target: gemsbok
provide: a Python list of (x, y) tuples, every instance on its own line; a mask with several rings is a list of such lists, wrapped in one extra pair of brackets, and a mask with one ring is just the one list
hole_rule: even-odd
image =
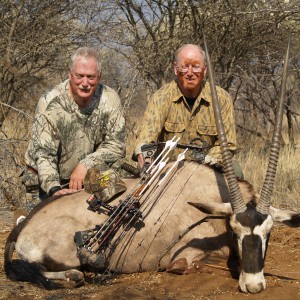
[[(140, 200), (141, 218), (137, 218), (128, 225), (119, 226), (112, 239), (102, 249), (102, 272), (109, 271), (119, 273), (128, 273), (161, 270), (185, 274), (190, 273), (197, 263), (209, 255), (228, 257), (235, 244), (240, 263), (239, 287), (242, 292), (257, 293), (267, 288), (263, 270), (270, 232), (274, 222), (282, 222), (291, 226), (300, 226), (300, 213), (273, 208), (269, 203), (274, 184), (279, 153), (287, 71), (289, 46), (286, 55), (282, 83), (270, 158), (265, 180), (260, 196), (254, 190), (249, 182), (237, 179), (234, 174), (231, 157), (225, 136), (218, 103), (210, 59), (205, 42), (211, 90), (220, 143), (223, 153), (223, 173), (209, 166), (193, 162), (180, 162), (174, 169), (173, 175), (162, 185), (156, 184), (160, 179), (175, 163), (167, 164), (164, 170)], [(7, 276), (13, 280), (28, 281), (50, 289), (53, 284), (52, 279), (67, 279), (77, 286), (82, 285), (84, 281), (83, 271), (86, 266), (77, 256), (78, 247), (74, 241), (75, 233), (89, 230), (106, 222), (108, 216), (103, 213), (96, 213), (88, 209), (87, 199), (91, 195), (83, 191), (42, 202), (32, 210), (25, 220), (14, 228), (7, 239), (5, 251), (5, 271)], [(136, 186), (140, 179), (136, 178), (125, 179), (129, 193)], [(115, 207), (126, 198), (126, 193), (113, 200), (109, 205)], [(13, 258), (14, 251), (18, 253), (19, 259)], [(215, 219), (208, 214), (220, 216)]]

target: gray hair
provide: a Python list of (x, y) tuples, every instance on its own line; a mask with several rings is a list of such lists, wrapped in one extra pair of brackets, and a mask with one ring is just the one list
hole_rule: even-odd
[(101, 65), (100, 58), (98, 53), (94, 48), (86, 47), (81, 47), (75, 51), (71, 57), (70, 61), (69, 66), (70, 71), (72, 71), (75, 63), (77, 59), (87, 59), (92, 58), (96, 60), (97, 65), (97, 69), (99, 73), (100, 76), (101, 72)]
[(206, 54), (204, 50), (199, 46), (194, 44), (185, 44), (183, 45), (176, 50), (175, 55), (175, 62), (178, 63), (178, 57), (180, 53), (183, 49), (188, 47), (192, 47), (198, 50), (201, 55), (202, 55), (205, 66), (207, 65)]

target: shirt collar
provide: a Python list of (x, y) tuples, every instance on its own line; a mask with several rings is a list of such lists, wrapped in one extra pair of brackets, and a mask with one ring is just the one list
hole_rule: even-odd
[[(202, 83), (202, 87), (203, 85), (201, 92), (198, 96), (196, 100), (196, 102), (200, 102), (202, 99), (207, 102), (210, 103), (211, 103), (212, 100), (209, 82), (206, 80), (205, 79)], [(174, 93), (172, 98), (174, 99), (171, 101), (175, 102), (180, 101), (184, 96), (180, 90), (177, 83), (177, 80), (175, 80), (171, 83), (174, 85), (174, 90), (173, 88)]]

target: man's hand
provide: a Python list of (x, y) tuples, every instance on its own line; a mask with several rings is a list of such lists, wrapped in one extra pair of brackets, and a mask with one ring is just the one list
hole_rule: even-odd
[(143, 168), (148, 168), (151, 164), (153, 161), (153, 159), (151, 158), (146, 158), (145, 160), (143, 153), (141, 153), (137, 155), (138, 165), (138, 166), (142, 172), (145, 169)]
[(86, 167), (81, 164), (78, 164), (78, 165), (74, 170), (71, 175), (69, 185), (69, 189), (72, 190), (81, 190), (83, 187), (84, 180), (87, 173), (87, 171)]
[(143, 170), (145, 163), (145, 161), (143, 153), (141, 153), (137, 155), (138, 165), (139, 169), (142, 170)]
[(62, 195), (71, 194), (75, 192), (78, 192), (78, 190), (74, 189), (62, 189), (60, 190), (59, 190), (52, 195), (53, 196), (57, 196)]
[(212, 157), (208, 155), (206, 155), (205, 158), (204, 163), (212, 166), (215, 165), (219, 164), (218, 163), (218, 160), (217, 159)]

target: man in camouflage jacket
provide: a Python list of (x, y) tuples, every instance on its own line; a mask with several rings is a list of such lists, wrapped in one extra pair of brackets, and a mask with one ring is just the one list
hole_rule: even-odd
[(39, 186), (39, 195), (41, 199), (54, 195), (60, 195), (70, 193), (82, 189), (85, 177), (88, 169), (95, 167), (105, 170), (111, 167), (118, 166), (120, 161), (125, 155), (125, 123), (119, 98), (116, 92), (107, 86), (100, 84), (101, 68), (97, 52), (91, 48), (84, 47), (78, 49), (72, 56), (68, 75), (69, 79), (56, 86), (40, 98), (37, 107), (32, 132), (32, 136), (25, 157), (27, 168), (23, 180), (28, 189), (33, 186)]
[[(198, 146), (202, 146), (203, 142), (207, 145), (211, 147), (205, 157), (204, 163), (215, 165), (222, 165), (221, 151), (218, 138), (212, 103), (212, 97), (209, 84), (205, 79), (207, 71), (205, 52), (199, 46), (188, 44), (179, 48), (175, 54), (174, 71), (177, 79), (167, 84), (153, 94), (148, 103), (137, 140), (137, 144), (135, 150), (135, 154), (142, 169), (145, 163), (145, 159), (141, 150), (142, 145), (159, 141), (164, 142), (171, 139), (175, 136), (180, 138), (180, 144), (189, 144), (193, 138)], [(234, 153), (236, 149), (236, 131), (234, 117), (233, 103), (228, 93), (220, 87), (217, 87), (217, 93), (221, 108), (221, 113), (224, 124), (230, 151)], [(171, 159), (176, 159), (178, 154), (184, 150), (177, 148), (172, 154)], [(188, 158), (193, 159), (192, 155), (193, 151), (188, 151)]]

